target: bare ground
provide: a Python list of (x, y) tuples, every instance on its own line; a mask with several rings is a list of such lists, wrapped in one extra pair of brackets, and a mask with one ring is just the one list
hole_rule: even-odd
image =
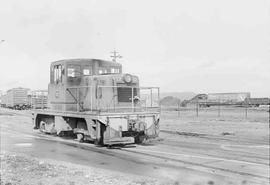
[[(39, 156), (35, 157), (27, 155), (23, 152), (5, 152), (1, 151), (1, 184), (70, 184), (242, 184), (252, 184), (253, 179), (247, 178), (251, 175), (240, 175), (245, 171), (254, 175), (264, 177), (263, 183), (256, 184), (267, 184), (269, 180), (269, 121), (268, 112), (259, 110), (249, 110), (247, 118), (244, 109), (230, 109), (222, 110), (220, 116), (217, 116), (217, 110), (213, 109), (204, 109), (199, 111), (199, 117), (196, 116), (196, 112), (185, 110), (180, 112), (180, 117), (176, 111), (163, 111), (160, 128), (161, 129), (160, 138), (154, 141), (150, 141), (148, 146), (138, 146), (129, 150), (133, 151), (146, 153), (148, 155), (158, 155), (160, 162), (157, 161), (156, 165), (162, 165), (160, 163), (167, 157), (173, 161), (179, 160), (188, 162), (182, 167), (178, 169), (176, 180), (167, 180), (138, 175), (131, 174), (131, 166), (126, 169), (127, 173), (108, 169), (98, 168), (87, 165), (76, 164), (59, 160), (45, 159)], [(30, 111), (24, 111), (0, 110), (0, 123), (12, 133), (14, 128), (7, 128), (10, 123), (17, 125), (17, 129), (28, 130), (32, 127)], [(208, 179), (213, 176), (219, 176), (216, 172), (207, 174), (200, 174), (199, 179), (205, 176), (205, 181), (191, 181), (195, 177), (190, 178), (191, 172), (185, 168), (193, 169), (192, 175), (201, 173), (201, 163), (204, 167), (216, 169), (221, 167), (225, 169), (220, 173), (222, 177), (220, 181)], [(226, 170), (231, 170), (228, 175), (224, 175)], [(241, 164), (250, 164), (254, 165), (240, 165)], [(1, 120), (7, 122), (2, 124)], [(2, 140), (3, 144), (8, 142)]]
[[(57, 185), (74, 185), (76, 184), (81, 185), (88, 184), (99, 185), (112, 184), (135, 185), (145, 185), (162, 184), (158, 180), (144, 177), (121, 173), (111, 171), (107, 170), (90, 167), (64, 162), (46, 159), (41, 160), (33, 157), (17, 153), (15, 154), (4, 152), (6, 153), (1, 154), (1, 185), (29, 184), (38, 185), (52, 184)], [(168, 181), (166, 184), (170, 184)]]
[(160, 127), (161, 131), (165, 131), (173, 132), (179, 135), (188, 136), (205, 136), (203, 137), (213, 136), (226, 139), (227, 138), (233, 139), (237, 142), (246, 141), (250, 143), (263, 144), (269, 144), (269, 113), (265, 110), (249, 109), (246, 116), (245, 109), (241, 108), (223, 108), (220, 112), (220, 116), (218, 116), (218, 110), (215, 108), (208, 108), (200, 109), (197, 118), (195, 110), (181, 110), (179, 115), (177, 111), (166, 111), (166, 110), (162, 112), (162, 123)]

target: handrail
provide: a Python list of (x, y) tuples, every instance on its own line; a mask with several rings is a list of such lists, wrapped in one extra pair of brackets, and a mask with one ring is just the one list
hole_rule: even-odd
[[(80, 107), (82, 109), (84, 108), (80, 104), (79, 100), (71, 92), (68, 88), (66, 89), (70, 94), (76, 102), (75, 102), (79, 108)], [(76, 90), (76, 94), (78, 91)], [(76, 110), (79, 111), (79, 110)], [(78, 108), (77, 108), (78, 109)]]
[[(71, 96), (75, 100), (74, 104), (77, 104), (77, 108), (74, 107), (74, 111), (81, 112), (91, 111), (114, 112), (122, 111), (123, 112), (132, 112), (151, 111), (155, 110), (157, 111), (161, 111), (160, 102), (160, 87), (141, 87), (137, 85), (126, 86), (122, 85), (90, 85), (86, 86), (71, 86), (64, 88)], [(127, 102), (118, 102), (116, 98), (118, 96), (115, 91), (111, 100), (107, 101), (106, 99), (98, 97), (100, 96), (95, 97), (95, 93), (103, 92), (107, 92), (105, 88), (120, 88), (131, 88), (131, 94), (127, 95), (133, 97)], [(82, 100), (79, 95), (81, 94), (79, 89), (83, 89), (85, 88), (89, 88), (91, 89), (87, 92), (91, 92), (86, 100), (86, 94)], [(134, 89), (138, 89), (139, 99), (139, 103), (137, 104), (134, 99)], [(53, 103), (61, 105), (65, 104), (65, 102), (55, 102)], [(84, 103), (88, 102), (86, 107), (84, 109)], [(103, 89), (105, 91), (100, 91)]]

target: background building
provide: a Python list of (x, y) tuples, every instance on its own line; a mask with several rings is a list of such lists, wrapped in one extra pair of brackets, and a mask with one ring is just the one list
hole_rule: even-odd
[(191, 107), (204, 106), (206, 104), (208, 97), (208, 95), (206, 94), (199, 94), (195, 96), (191, 99), (185, 102), (187, 103), (185, 105), (183, 101), (183, 106)]
[(269, 105), (270, 103), (270, 99), (268, 98), (246, 98), (245, 101), (246, 104), (256, 106), (265, 105)]
[(225, 103), (232, 104), (244, 102), (246, 98), (250, 98), (250, 92), (241, 92), (237, 93), (209, 93), (208, 96), (208, 100), (206, 101), (210, 102)]

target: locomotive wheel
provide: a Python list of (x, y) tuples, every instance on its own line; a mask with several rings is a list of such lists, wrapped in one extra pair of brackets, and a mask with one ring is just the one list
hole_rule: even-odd
[(60, 137), (64, 137), (65, 135), (66, 134), (62, 131), (57, 135)]
[(135, 137), (135, 143), (139, 144), (143, 143), (143, 142), (145, 138), (145, 136), (144, 135), (140, 135), (139, 133), (139, 135)]
[(106, 126), (104, 124), (100, 124), (100, 133), (101, 137), (97, 139), (96, 138), (94, 142), (96, 146), (97, 145), (102, 146), (104, 145), (103, 139), (104, 141), (104, 133), (106, 129)]
[(81, 133), (77, 133), (77, 139), (79, 142), (83, 142), (84, 138), (84, 135)]
[(39, 130), (42, 132), (46, 131), (45, 130), (45, 124), (47, 124), (43, 121), (41, 121), (39, 126)]

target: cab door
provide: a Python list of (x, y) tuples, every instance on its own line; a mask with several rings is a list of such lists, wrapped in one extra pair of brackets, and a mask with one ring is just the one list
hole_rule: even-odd
[(49, 107), (53, 110), (58, 110), (60, 111), (65, 110), (65, 102), (64, 81), (64, 65), (62, 64), (56, 64), (51, 66), (51, 78), (50, 83), (48, 88), (49, 94)]

